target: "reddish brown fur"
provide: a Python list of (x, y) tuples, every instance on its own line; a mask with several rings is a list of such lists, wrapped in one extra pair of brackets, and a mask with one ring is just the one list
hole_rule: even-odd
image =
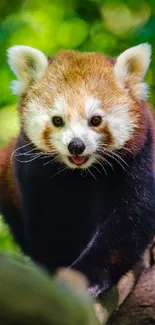
[(110, 258), (111, 263), (114, 264), (118, 264), (116, 263), (120, 264), (119, 263), (123, 258), (122, 252), (118, 251), (119, 250), (114, 250), (111, 255)]
[[(71, 51), (60, 51), (55, 58), (49, 59), (49, 65), (42, 79), (30, 85), (28, 93), (23, 97), (22, 97), (19, 105), (19, 109), (21, 117), (28, 102), (36, 99), (42, 106), (51, 107), (51, 104), (54, 99), (63, 95), (68, 104), (70, 117), (72, 115), (74, 108), (78, 104), (79, 114), (83, 114), (84, 95), (86, 94), (95, 96), (101, 101), (103, 110), (107, 109), (115, 104), (120, 105), (120, 109), (122, 104), (130, 103), (131, 108), (130, 111), (137, 119), (137, 127), (131, 139), (126, 144), (124, 148), (133, 152), (137, 151), (143, 144), (146, 136), (146, 132), (148, 128), (154, 129), (154, 125), (152, 121), (152, 117), (150, 111), (146, 102), (138, 102), (135, 98), (132, 88), (130, 84), (126, 85), (130, 91), (130, 96), (122, 89), (117, 86), (113, 74), (113, 66), (116, 60), (114, 59), (106, 57), (102, 54), (92, 53), (82, 53)], [(19, 205), (19, 197), (17, 187), (12, 172), (10, 157), (14, 147), (15, 140), (13, 140), (8, 147), (1, 151), (0, 156), (0, 192), (1, 194), (0, 201), (12, 201), (15, 206)], [(51, 129), (48, 124), (42, 137), (44, 144), (48, 151), (51, 150), (48, 139)], [(106, 126), (106, 131), (108, 144), (112, 144), (113, 138), (108, 126)], [(105, 129), (99, 128), (98, 131), (102, 133)], [(41, 95), (44, 91), (44, 96)]]
[[(137, 101), (133, 90), (129, 83), (125, 86), (128, 88), (128, 92), (118, 87), (113, 74), (113, 66), (116, 60), (104, 56), (103, 54), (97, 53), (82, 53), (71, 51), (60, 51), (53, 59), (49, 60), (49, 65), (42, 79), (30, 85), (28, 93), (21, 101), (19, 106), (21, 113), (29, 101), (35, 100), (43, 107), (51, 109), (53, 101), (57, 98), (63, 97), (67, 104), (69, 117), (71, 118), (74, 112), (74, 108), (78, 109), (78, 114), (83, 116), (84, 112), (83, 107), (84, 107), (85, 95), (92, 95), (99, 99), (104, 110), (105, 111), (115, 105), (120, 106), (120, 110), (123, 105), (130, 104), (130, 114), (137, 118), (137, 125), (143, 124), (143, 113), (140, 112), (142, 104)], [(112, 141), (112, 135), (107, 125), (107, 131), (108, 139)], [(101, 133), (104, 131), (99, 127), (95, 129)], [(139, 144), (136, 139), (135, 144), (135, 150)], [(46, 138), (49, 128), (45, 132)], [(136, 136), (136, 130), (132, 142)], [(45, 96), (41, 96), (43, 92)], [(142, 125), (140, 129), (142, 130)], [(46, 145), (47, 147), (47, 140)]]
[(99, 132), (104, 134), (104, 139), (103, 141), (105, 145), (106, 146), (110, 147), (113, 146), (114, 140), (112, 133), (109, 127), (108, 126), (107, 122), (105, 125), (101, 127), (99, 125), (98, 130)]
[(53, 148), (51, 145), (50, 140), (49, 142), (51, 132), (52, 130), (51, 125), (50, 127), (49, 123), (47, 123), (44, 131), (42, 136), (43, 144), (46, 149), (46, 150), (50, 152)]
[(0, 153), (0, 203), (7, 204), (12, 203), (14, 207), (19, 207), (20, 205), (19, 193), (18, 190), (17, 185), (13, 176), (11, 161), (11, 155), (14, 149), (16, 139), (13, 139), (7, 147), (3, 149)]
[[(112, 73), (113, 65), (110, 60), (106, 59), (103, 54), (88, 53), (68, 52), (59, 52), (55, 58), (51, 61), (41, 81), (32, 84), (26, 97), (26, 101), (32, 100), (36, 98), (40, 100), (41, 104), (46, 107), (51, 107), (52, 100), (58, 97), (58, 98), (63, 94), (67, 102), (70, 109), (69, 113), (73, 114), (73, 108), (78, 106), (80, 113), (83, 114), (83, 95), (87, 94), (95, 96), (101, 100), (104, 109), (111, 106), (114, 102), (119, 105), (126, 103), (128, 98), (121, 89), (117, 86)], [(44, 98), (42, 98), (42, 92), (44, 92)]]

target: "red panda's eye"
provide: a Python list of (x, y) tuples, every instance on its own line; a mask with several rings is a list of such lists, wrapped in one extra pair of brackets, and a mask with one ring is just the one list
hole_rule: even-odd
[(52, 119), (52, 121), (54, 125), (54, 126), (59, 127), (60, 127), (64, 126), (64, 122), (62, 118), (58, 116), (54, 116)]
[(102, 120), (101, 116), (95, 116), (91, 118), (90, 123), (91, 126), (96, 127), (100, 125), (102, 121)]

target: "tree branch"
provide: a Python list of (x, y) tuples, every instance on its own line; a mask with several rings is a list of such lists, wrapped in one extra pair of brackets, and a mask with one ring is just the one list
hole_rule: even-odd
[(144, 255), (143, 262), (143, 269), (139, 277), (136, 285), (133, 291), (125, 301), (122, 305), (119, 310), (114, 313), (112, 317), (108, 320), (107, 325), (147, 325), (151, 325), (155, 324), (155, 241), (153, 241), (153, 244), (149, 246), (147, 250)]

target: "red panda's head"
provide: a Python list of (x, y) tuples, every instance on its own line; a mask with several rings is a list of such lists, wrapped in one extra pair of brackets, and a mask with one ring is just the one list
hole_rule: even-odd
[(147, 85), (142, 81), (148, 68), (150, 61), (151, 47), (147, 44), (143, 44), (129, 49), (120, 55), (116, 60), (110, 59), (102, 54), (92, 53), (81, 53), (73, 51), (61, 51), (53, 58), (48, 58), (41, 51), (25, 46), (14, 46), (8, 50), (8, 58), (10, 66), (19, 80), (12, 83), (13, 92), (21, 96), (20, 107), (20, 115), (23, 128), (27, 136), (34, 145), (40, 150), (53, 153), (59, 161), (63, 162), (71, 168), (87, 168), (96, 161), (100, 161), (100, 155), (103, 150), (117, 150), (125, 147), (138, 127), (141, 101), (146, 99), (147, 93)]

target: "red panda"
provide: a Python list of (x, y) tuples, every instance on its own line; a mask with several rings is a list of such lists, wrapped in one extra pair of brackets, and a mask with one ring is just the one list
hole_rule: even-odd
[(147, 103), (148, 87), (143, 80), (150, 63), (151, 49), (148, 44), (142, 44), (126, 50), (115, 59), (111, 59), (100, 53), (81, 53), (74, 51), (60, 51), (54, 58), (49, 58), (40, 51), (26, 46), (14, 46), (8, 50), (8, 62), (18, 79), (12, 83), (12, 91), (20, 96), (18, 108), (21, 126), (20, 133), (0, 154), (0, 207), (4, 220), (8, 223), (15, 239), (25, 253), (29, 255), (33, 260), (53, 272), (60, 266), (76, 269), (86, 275), (89, 281), (89, 292), (96, 297), (105, 292), (118, 282), (120, 278), (138, 262), (151, 239), (155, 230), (154, 133), (154, 122), (152, 113)]

